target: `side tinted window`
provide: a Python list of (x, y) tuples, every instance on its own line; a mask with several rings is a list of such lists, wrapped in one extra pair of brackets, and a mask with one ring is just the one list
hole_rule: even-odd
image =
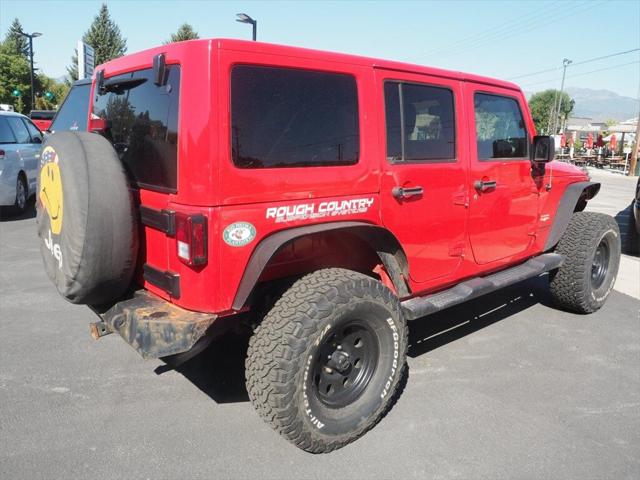
[(49, 129), (53, 132), (70, 130), (87, 131), (87, 121), (90, 97), (89, 99), (91, 84), (86, 84), (82, 85), (76, 85), (71, 88), (55, 117)]
[(517, 158), (528, 157), (528, 139), (523, 117), (517, 101), (512, 98), (480, 93), (476, 93), (474, 97), (475, 115), (478, 158), (482, 160), (497, 158)]
[(0, 116), (0, 144), (6, 144), (15, 143), (16, 141), (12, 131), (9, 126), (7, 121), (7, 117), (3, 116)]
[(7, 120), (13, 132), (16, 139), (16, 142), (21, 144), (26, 143), (31, 143), (31, 138), (27, 129), (24, 123), (21, 118), (17, 117), (7, 117)]
[(387, 141), (387, 156), (390, 161), (408, 161), (451, 160), (455, 159), (455, 126), (453, 92), (445, 88), (397, 82), (384, 82)]
[(232, 156), (234, 164), (241, 168), (259, 168), (348, 165), (357, 163), (359, 151), (359, 128), (356, 80), (350, 75), (290, 69), (253, 66), (237, 66), (232, 69), (231, 80)]
[(31, 122), (27, 120), (23, 120), (30, 134), (32, 143), (35, 143), (35, 139), (38, 138), (42, 139), (42, 134), (38, 128)]
[(152, 68), (109, 78), (105, 82), (106, 93), (96, 96), (93, 110), (93, 114), (106, 121), (106, 129), (103, 133), (112, 143), (133, 179), (141, 186), (153, 189), (175, 191), (177, 184), (177, 152), (180, 70), (178, 66), (167, 66), (167, 84), (160, 86), (154, 84)]

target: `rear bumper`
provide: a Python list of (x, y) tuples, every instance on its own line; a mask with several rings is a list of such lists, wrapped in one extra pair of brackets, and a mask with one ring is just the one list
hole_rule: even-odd
[(103, 321), (91, 324), (92, 335), (96, 338), (112, 332), (117, 332), (129, 344), (145, 358), (159, 358), (189, 351), (204, 335), (216, 319), (217, 315), (189, 311), (172, 304), (144, 290), (138, 290), (131, 298), (121, 301), (104, 311), (94, 309)]

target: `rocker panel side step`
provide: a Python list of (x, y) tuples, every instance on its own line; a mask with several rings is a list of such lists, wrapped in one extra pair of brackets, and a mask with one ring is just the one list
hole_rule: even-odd
[(449, 289), (430, 295), (408, 299), (401, 303), (406, 320), (414, 320), (503, 288), (560, 267), (564, 261), (564, 256), (556, 253), (546, 253), (531, 259), (520, 265), (503, 270), (485, 277), (476, 277), (465, 281)]

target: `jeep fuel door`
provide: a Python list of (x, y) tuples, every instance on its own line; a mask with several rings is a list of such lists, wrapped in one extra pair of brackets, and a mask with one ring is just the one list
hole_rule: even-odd
[(470, 184), (469, 235), (474, 257), (478, 264), (484, 264), (524, 254), (533, 244), (538, 212), (538, 189), (532, 175), (528, 152), (530, 139), (533, 135), (533, 127), (528, 116), (523, 114), (527, 109), (520, 91), (469, 82), (465, 84), (465, 105), (468, 112), (468, 129), (470, 140)]
[(380, 69), (376, 69), (376, 80), (380, 113), (384, 112), (380, 120), (382, 166), (381, 195), (382, 221), (400, 241), (407, 254), (411, 279), (417, 283), (453, 275), (461, 263), (464, 252), (467, 209), (466, 186), (467, 151), (465, 137), (458, 133), (463, 129), (462, 116), (455, 107), (461, 103), (458, 80)]

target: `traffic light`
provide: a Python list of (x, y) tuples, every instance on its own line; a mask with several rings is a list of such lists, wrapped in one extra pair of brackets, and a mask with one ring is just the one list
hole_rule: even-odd
[(22, 96), (22, 92), (17, 88), (15, 88), (12, 92), (12, 96), (14, 97), (18, 97)]
[(48, 100), (54, 100), (55, 97), (53, 93), (49, 91), (48, 90), (45, 94), (45, 98)]

